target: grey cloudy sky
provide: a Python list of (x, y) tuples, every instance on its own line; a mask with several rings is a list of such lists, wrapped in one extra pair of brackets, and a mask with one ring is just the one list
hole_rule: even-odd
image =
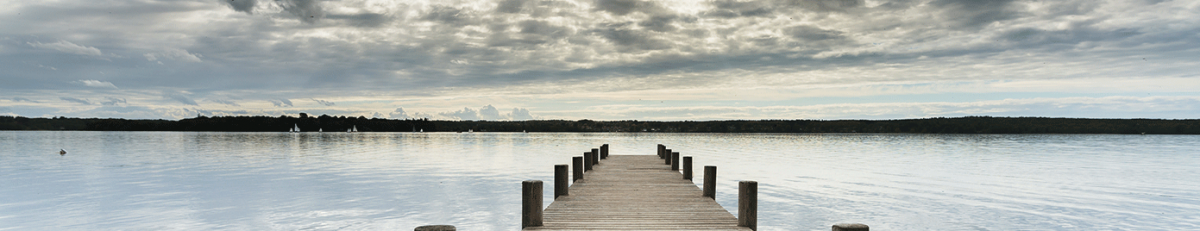
[(300, 113), (378, 117), (489, 120), (561, 119), (640, 120), (811, 119), (878, 119), (976, 115), (1111, 118), (1200, 118), (1200, 22), (1200, 1), (1140, 0), (1114, 1), (1076, 0), (963, 0), (889, 1), (855, 0), (687, 1), (581, 0), (423, 1), (353, 0), (99, 0), (95, 1), (6, 1), (0, 11), (0, 114), (33, 117), (55, 116), (180, 119), (202, 115), (279, 115)]

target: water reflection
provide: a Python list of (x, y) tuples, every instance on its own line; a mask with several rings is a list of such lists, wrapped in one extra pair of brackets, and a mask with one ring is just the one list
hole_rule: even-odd
[[(695, 166), (716, 165), (719, 169), (717, 202), (736, 213), (737, 180), (759, 181), (759, 230), (824, 230), (834, 222), (861, 222), (881, 230), (943, 229), (947, 230), (1082, 229), (1155, 229), (1161, 227), (1195, 227), (1200, 221), (1193, 211), (1200, 211), (1200, 173), (1195, 167), (1200, 160), (1193, 157), (1200, 139), (1194, 136), (833, 134), (476, 133), (189, 133), (167, 132), (0, 132), (0, 211), (0, 229), (406, 229), (425, 224), (453, 224), (464, 230), (511, 230), (519, 227), (519, 182), (528, 178), (551, 182), (553, 165), (570, 163), (570, 158), (607, 142), (613, 154), (652, 154), (657, 143), (694, 158)], [(552, 201), (552, 187), (545, 187), (546, 202)], [(67, 156), (56, 155), (59, 148), (71, 151)]]

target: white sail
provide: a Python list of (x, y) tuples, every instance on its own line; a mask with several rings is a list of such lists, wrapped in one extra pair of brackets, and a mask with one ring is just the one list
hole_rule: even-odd
[(354, 132), (358, 132), (357, 128), (355, 127), (357, 126), (353, 126), (352, 131)]
[(294, 124), (294, 132), (300, 132), (300, 128), (299, 130), (298, 125)]
[(323, 128), (319, 128), (319, 131), (317, 132), (323, 132)]

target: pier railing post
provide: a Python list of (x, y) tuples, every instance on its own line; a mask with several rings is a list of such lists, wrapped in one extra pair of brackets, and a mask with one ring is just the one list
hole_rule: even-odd
[(584, 159), (585, 161), (584, 166), (584, 170), (586, 171), (590, 171), (593, 169), (592, 167), (594, 163), (594, 160), (591, 152), (585, 152), (584, 155)]
[(674, 171), (678, 171), (680, 167), (680, 165), (679, 160), (680, 156), (679, 152), (672, 152), (671, 155), (671, 170)]
[(757, 218), (757, 181), (740, 181), (739, 183), (738, 216), (738, 226), (750, 228), (752, 230), (756, 230)]
[(599, 159), (601, 159), (600, 154), (599, 148), (594, 148), (590, 150), (594, 158), (593, 163), (598, 165), (599, 164)]
[(542, 214), (543, 210), (542, 203), (542, 181), (533, 180), (522, 181), (522, 228), (539, 226), (543, 226)]
[(578, 180), (583, 179), (584, 171), (584, 157), (580, 156), (572, 157), (573, 161), (573, 182)]
[(606, 159), (609, 154), (609, 150), (608, 149), (609, 145), (607, 144), (603, 144), (600, 148), (601, 155), (601, 159)]
[(703, 196), (711, 198), (715, 200), (716, 175), (717, 171), (716, 166), (705, 166), (704, 171)]
[(555, 180), (554, 185), (555, 189), (555, 193), (554, 197), (564, 196), (568, 195), (568, 165), (555, 165)]
[(683, 178), (687, 180), (692, 181), (693, 177), (692, 162), (692, 157), (690, 156), (686, 156), (684, 157), (683, 158)]
[(663, 160), (664, 158), (664, 164), (671, 164), (670, 154), (672, 153), (671, 149), (665, 149), (663, 155), (664, 155)]
[(841, 224), (836, 224), (832, 226), (832, 231), (869, 231), (869, 227), (868, 226), (864, 224), (852, 223), (839, 223)]

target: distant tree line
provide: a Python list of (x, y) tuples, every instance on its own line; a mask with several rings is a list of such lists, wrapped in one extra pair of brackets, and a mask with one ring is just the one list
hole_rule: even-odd
[(193, 131), (284, 132), (295, 126), (308, 133), (321, 129), (327, 132), (336, 132), (356, 128), (361, 132), (409, 132), (413, 131), (438, 132), (470, 131), (481, 132), (669, 132), (704, 133), (924, 133), (987, 134), (1022, 134), (1045, 133), (1094, 134), (1200, 134), (1200, 120), (1194, 119), (1178, 120), (1156, 119), (1094, 119), (1027, 117), (1001, 117), (975, 116), (951, 118), (932, 118), (889, 120), (740, 120), (718, 121), (645, 121), (629, 120), (623, 121), (559, 120), (505, 121), (442, 121), (423, 119), (409, 119), (399, 120), (376, 118), (336, 116), (321, 115), (313, 118), (303, 113), (298, 117), (285, 116), (273, 117), (262, 116), (212, 117), (201, 116), (179, 120), (142, 120), (56, 117), (52, 118), (32, 118), (8, 116), (0, 116), (0, 130), (75, 130), (98, 131)]

